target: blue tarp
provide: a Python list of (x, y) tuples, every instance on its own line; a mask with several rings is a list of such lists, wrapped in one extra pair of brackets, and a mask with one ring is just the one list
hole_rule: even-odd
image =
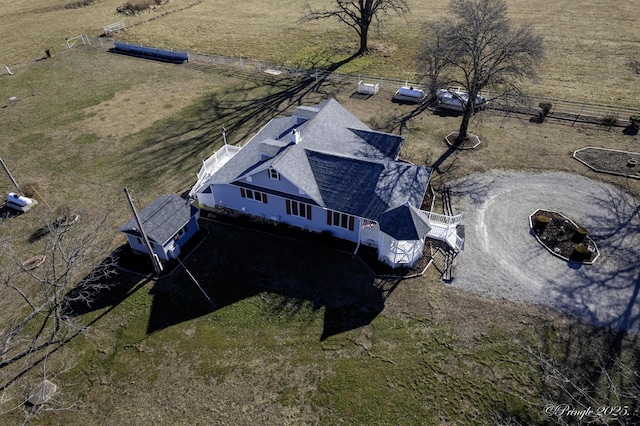
[(183, 63), (189, 60), (188, 52), (170, 50), (166, 50), (155, 48), (142, 46), (119, 42), (114, 42), (113, 52), (131, 55), (148, 59), (152, 59), (176, 63)]

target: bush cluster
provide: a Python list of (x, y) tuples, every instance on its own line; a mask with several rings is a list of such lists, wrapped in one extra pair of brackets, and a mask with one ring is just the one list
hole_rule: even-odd
[(589, 259), (591, 255), (591, 253), (585, 245), (581, 244), (577, 246), (576, 246), (573, 252), (570, 257), (570, 260), (577, 261), (585, 261)]
[(572, 237), (572, 242), (579, 243), (583, 242), (586, 237), (588, 233), (587, 229), (581, 227), (576, 229), (573, 236)]
[(538, 232), (543, 232), (546, 227), (550, 221), (549, 217), (544, 215), (540, 215), (536, 217), (535, 216), (534, 225), (534, 230)]
[(548, 116), (553, 106), (552, 103), (544, 102), (539, 103), (539, 105), (541, 109), (541, 115), (544, 117)]

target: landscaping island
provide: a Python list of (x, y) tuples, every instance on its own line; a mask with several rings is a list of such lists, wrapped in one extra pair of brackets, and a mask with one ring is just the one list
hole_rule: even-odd
[(571, 220), (560, 213), (552, 211), (541, 210), (539, 209), (530, 216), (530, 226), (533, 234), (540, 243), (551, 253), (567, 261), (588, 264), (592, 264), (598, 258), (599, 254), (596, 244), (587, 236), (588, 232), (585, 228), (579, 226)]

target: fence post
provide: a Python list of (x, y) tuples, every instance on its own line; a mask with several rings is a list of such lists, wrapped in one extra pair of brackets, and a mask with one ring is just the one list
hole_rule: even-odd
[(244, 69), (243, 60), (244, 59), (240, 58), (240, 67), (242, 71)]
[(574, 121), (573, 121), (571, 126), (573, 126), (577, 121), (580, 117), (583, 111), (586, 104), (586, 102), (585, 101), (582, 105), (580, 112), (579, 112)]
[(619, 106), (618, 111), (613, 119), (610, 120), (610, 124), (608, 130), (609, 131), (610, 131), (612, 127), (617, 121), (621, 111), (622, 107), (620, 107)]

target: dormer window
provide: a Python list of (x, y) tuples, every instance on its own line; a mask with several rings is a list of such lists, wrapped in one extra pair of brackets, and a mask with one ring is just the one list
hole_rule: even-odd
[(269, 168), (268, 170), (269, 178), (272, 179), (276, 180), (280, 180), (280, 176), (277, 170), (273, 169), (274, 168)]

